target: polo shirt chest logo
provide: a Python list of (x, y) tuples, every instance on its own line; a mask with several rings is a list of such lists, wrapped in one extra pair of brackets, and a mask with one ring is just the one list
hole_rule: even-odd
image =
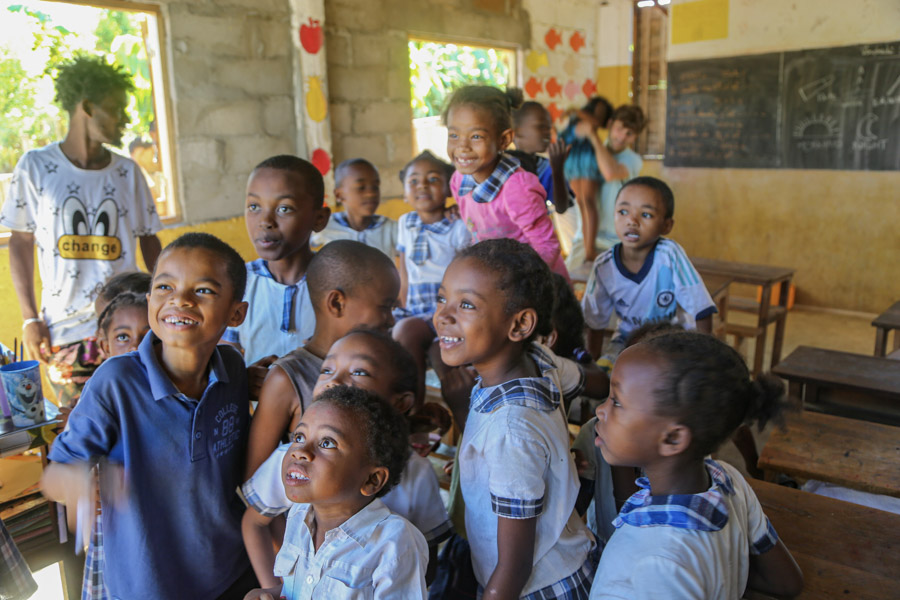
[(215, 417), (215, 424), (213, 428), (213, 433), (212, 452), (215, 458), (219, 458), (229, 453), (235, 446), (241, 435), (238, 417), (239, 406), (235, 403), (231, 403), (219, 410)]
[[(119, 210), (114, 200), (109, 197), (105, 198), (95, 212), (89, 211), (76, 195), (80, 186), (70, 184), (69, 189), (70, 195), (65, 201), (62, 208), (64, 233), (57, 241), (57, 248), (61, 257), (67, 259), (85, 259), (113, 261), (120, 258), (122, 251), (122, 244), (116, 235), (119, 219)], [(104, 187), (104, 191), (108, 193), (115, 192)]]

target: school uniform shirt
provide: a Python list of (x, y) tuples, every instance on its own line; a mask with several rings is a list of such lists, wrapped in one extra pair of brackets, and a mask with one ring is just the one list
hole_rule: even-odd
[(629, 273), (621, 260), (621, 242), (596, 258), (581, 302), (586, 324), (592, 329), (598, 330), (606, 327), (613, 312), (619, 317), (619, 324), (613, 339), (614, 345), (623, 346), (632, 331), (645, 323), (663, 321), (681, 324), (687, 329), (695, 329), (697, 320), (713, 315), (717, 310), (700, 276), (681, 247), (672, 240), (660, 238), (649, 253), (638, 273)]
[(534, 343), (528, 353), (542, 374), (538, 377), (515, 379), (493, 387), (483, 387), (479, 377), (472, 391), (467, 422), (460, 445), (457, 464), (460, 471), (460, 483), (465, 504), (465, 522), (475, 576), (481, 586), (486, 585), (498, 562), (497, 543), (498, 518), (523, 519), (536, 517), (533, 569), (521, 593), (521, 598), (586, 598), (595, 564), (592, 556), (593, 538), (574, 510), (579, 484), (569, 445), (568, 431), (561, 405), (562, 400), (576, 397), (584, 387), (584, 374), (575, 362), (555, 356), (548, 348)]
[(245, 362), (249, 365), (266, 356), (272, 355), (283, 356), (304, 344), (305, 340), (312, 336), (315, 328), (315, 315), (310, 297), (305, 275), (296, 284), (288, 285), (276, 281), (268, 268), (267, 261), (258, 259), (247, 264), (247, 282), (244, 299), (249, 305), (246, 317), (241, 325), (228, 329), (223, 337), (224, 341), (239, 345), (243, 349)]
[(601, 558), (591, 592), (591, 600), (610, 599), (634, 600), (649, 599), (688, 600), (713, 598), (737, 600), (742, 597), (748, 580), (750, 556), (765, 553), (777, 544), (778, 537), (751, 488), (737, 470), (729, 464), (706, 459), (706, 465), (712, 485), (705, 493), (684, 495), (652, 496), (648, 480), (642, 477), (636, 482), (642, 488), (628, 500), (614, 522), (616, 528)]
[[(429, 546), (436, 546), (452, 534), (452, 527), (441, 497), (439, 483), (430, 462), (416, 453), (412, 452), (397, 484), (382, 497), (384, 504), (393, 512), (410, 521), (424, 536)], [(282, 478), (282, 462), (291, 444), (285, 443), (280, 445), (242, 486), (241, 490), (247, 503), (262, 515), (273, 517), (287, 512), (294, 504), (286, 495)]]
[(473, 244), (488, 239), (509, 238), (529, 245), (536, 251), (552, 270), (568, 278), (568, 273), (561, 255), (559, 243), (547, 212), (545, 191), (536, 175), (522, 169), (519, 159), (504, 153), (491, 175), (479, 184), (471, 175), (463, 175), (457, 171), (452, 175), (450, 183), (451, 191), (460, 208), (460, 215), (471, 235)]
[(428, 549), (422, 534), (406, 520), (390, 511), (381, 500), (376, 498), (348, 520), (326, 533), (323, 544), (316, 551), (313, 541), (315, 534), (314, 510), (310, 504), (295, 504), (288, 513), (284, 541), (276, 557), (274, 575), (284, 578), (281, 596), (289, 600), (327, 599), (332, 600), (356, 600), (373, 599), (396, 600), (423, 600), (426, 596), (425, 574), (428, 561)]
[(66, 430), (55, 439), (48, 456), (52, 462), (79, 463), (106, 457), (111, 464), (121, 465), (127, 478), (124, 499), (112, 503), (106, 487), (101, 486), (102, 521), (104, 554), (104, 578), (111, 597), (132, 600), (171, 598), (214, 598), (222, 594), (249, 566), (241, 533), (242, 504), (234, 489), (240, 484), (249, 427), (249, 396), (246, 368), (237, 350), (220, 344), (210, 357), (208, 385), (198, 400), (187, 397), (176, 388), (157, 359), (154, 347), (162, 342), (150, 331), (135, 351), (106, 360), (85, 385), (81, 399), (71, 413)]
[(350, 226), (345, 212), (337, 212), (332, 214), (325, 228), (320, 232), (311, 234), (311, 246), (317, 248), (335, 240), (354, 240), (376, 248), (393, 258), (397, 241), (397, 222), (381, 215), (374, 215), (373, 219), (369, 226), (362, 231), (357, 231)]
[(470, 235), (463, 220), (451, 221), (445, 218), (433, 224), (424, 224), (416, 211), (401, 215), (398, 224), (397, 252), (403, 253), (408, 285), (405, 307), (397, 311), (397, 317), (417, 316), (429, 317), (435, 312), (437, 295), (444, 273), (458, 250), (470, 245)]
[(98, 170), (81, 169), (70, 162), (60, 149), (58, 142), (27, 152), (16, 165), (10, 185), (8, 197), (0, 213), (0, 224), (14, 231), (34, 233), (38, 254), (38, 265), (42, 285), (41, 316), (48, 324), (53, 345), (60, 346), (93, 337), (96, 331), (96, 316), (93, 303), (106, 281), (118, 273), (136, 270), (136, 237), (155, 234), (162, 227), (146, 180), (134, 160), (113, 152), (108, 166)]

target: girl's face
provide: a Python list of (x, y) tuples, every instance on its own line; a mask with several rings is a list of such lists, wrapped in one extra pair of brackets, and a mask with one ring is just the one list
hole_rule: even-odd
[(378, 172), (370, 166), (365, 164), (356, 164), (349, 167), (339, 187), (335, 189), (335, 197), (344, 207), (348, 214), (358, 217), (373, 217), (380, 203), (380, 178)]
[(331, 347), (322, 364), (321, 371), (313, 392), (314, 397), (334, 386), (343, 385), (361, 388), (372, 392), (380, 397), (389, 401), (392, 406), (401, 412), (408, 410), (413, 398), (413, 391), (406, 393), (397, 393), (395, 388), (397, 375), (393, 368), (391, 358), (381, 343), (368, 335), (360, 333), (351, 333), (336, 341)]
[(495, 286), (496, 275), (475, 259), (470, 257), (454, 260), (446, 270), (437, 298), (437, 306), (433, 320), (439, 339), (441, 357), (444, 363), (450, 366), (472, 364), (481, 375), (492, 368), (509, 360), (508, 354), (518, 345), (509, 338), (514, 318), (505, 312), (505, 294)]
[(529, 153), (540, 153), (546, 151), (551, 141), (552, 126), (549, 113), (545, 110), (534, 108), (527, 113), (520, 121), (519, 125), (516, 129), (514, 141), (518, 150)]
[(446, 202), (447, 194), (447, 181), (444, 172), (439, 166), (428, 160), (421, 160), (410, 165), (405, 174), (404, 185), (404, 191), (405, 199), (421, 217), (442, 217)]
[(477, 183), (481, 183), (491, 175), (499, 160), (499, 153), (509, 145), (513, 136), (513, 129), (497, 132), (489, 111), (477, 106), (464, 104), (456, 106), (450, 110), (447, 118), (448, 138), (448, 154), (457, 170), (464, 175), (472, 175)]
[(618, 358), (612, 372), (609, 398), (596, 409), (597, 420), (595, 444), (600, 450), (605, 460), (611, 465), (645, 467), (660, 457), (659, 445), (665, 441), (666, 431), (672, 422), (671, 418), (656, 414), (655, 395), (659, 382), (666, 372), (663, 358), (637, 345), (626, 349)]
[(116, 356), (135, 350), (149, 329), (148, 314), (146, 307), (134, 306), (124, 306), (115, 310), (104, 336), (101, 340), (101, 347), (109, 357)]

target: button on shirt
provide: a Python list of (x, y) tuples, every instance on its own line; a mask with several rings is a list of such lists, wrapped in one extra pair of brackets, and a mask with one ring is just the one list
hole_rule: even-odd
[(249, 423), (248, 387), (245, 367), (239, 354), (231, 347), (219, 346), (210, 358), (209, 383), (198, 401), (180, 393), (162, 369), (153, 348), (161, 341), (151, 332), (146, 335), (137, 350), (105, 361), (85, 386), (81, 399), (71, 414), (67, 429), (55, 440), (48, 458), (61, 464), (88, 461), (101, 456), (124, 467), (128, 484), (124, 504), (110, 504), (101, 488), (102, 520), (106, 566), (105, 579), (112, 598), (159, 600), (163, 598), (217, 598), (249, 565), (239, 527), (244, 507), (234, 490), (240, 484)]
[(240, 345), (243, 349), (246, 364), (251, 364), (264, 357), (271, 355), (282, 356), (303, 345), (305, 340), (312, 336), (315, 328), (315, 316), (305, 276), (297, 284), (287, 285), (276, 281), (264, 260), (258, 259), (247, 264), (247, 283), (244, 299), (249, 305), (247, 316), (240, 326), (228, 329), (223, 337), (224, 341)]
[(354, 599), (421, 600), (426, 597), (425, 575), (428, 559), (428, 550), (423, 535), (405, 519), (390, 512), (378, 498), (339, 526), (327, 532), (324, 541), (317, 551), (313, 542), (316, 526), (313, 507), (307, 504), (295, 504), (288, 514), (284, 542), (276, 557), (274, 574), (283, 578), (282, 595), (289, 600), (325, 599), (332, 600)]

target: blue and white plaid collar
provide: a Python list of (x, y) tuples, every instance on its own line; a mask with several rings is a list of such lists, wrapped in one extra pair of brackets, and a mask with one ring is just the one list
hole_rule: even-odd
[(452, 223), (446, 218), (434, 223), (429, 224), (423, 223), (419, 215), (414, 212), (410, 212), (406, 218), (406, 224), (407, 228), (416, 232), (414, 240), (412, 252), (410, 257), (414, 264), (421, 266), (425, 264), (426, 261), (430, 256), (427, 240), (425, 233), (426, 230), (439, 234), (445, 234), (451, 230)]
[[(332, 213), (331, 218), (335, 220), (340, 225), (346, 228), (351, 228), (345, 211)], [(386, 217), (379, 215), (373, 215), (372, 222), (366, 228), (365, 230), (374, 229), (382, 225)]]
[(504, 183), (520, 166), (520, 160), (506, 153), (502, 153), (499, 162), (489, 177), (479, 184), (472, 175), (464, 175), (458, 191), (459, 196), (465, 196), (471, 192), (473, 200), (480, 203), (489, 203), (496, 197)]
[(470, 404), (470, 409), (483, 413), (490, 413), (506, 405), (515, 405), (532, 408), (546, 412), (553, 412), (559, 407), (562, 396), (561, 392), (551, 377), (543, 374), (556, 368), (552, 360), (539, 346), (532, 344), (528, 354), (535, 362), (542, 376), (516, 379), (498, 385), (485, 388), (481, 387), (481, 377), (477, 378), (471, 393)]
[(730, 478), (720, 465), (711, 459), (705, 459), (705, 465), (712, 481), (711, 487), (705, 492), (694, 494), (651, 496), (650, 483), (646, 477), (639, 478), (636, 482), (639, 487), (643, 488), (631, 496), (622, 508), (613, 525), (618, 528), (625, 524), (639, 527), (656, 526), (664, 526), (703, 531), (719, 531), (728, 523), (728, 506), (724, 499), (725, 495), (730, 496), (735, 494), (734, 486)]

